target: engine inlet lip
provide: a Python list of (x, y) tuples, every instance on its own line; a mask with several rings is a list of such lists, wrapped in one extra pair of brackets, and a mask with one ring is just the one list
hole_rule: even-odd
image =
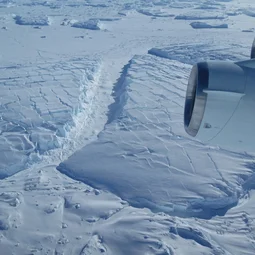
[(184, 111), (184, 126), (187, 133), (192, 136), (195, 137), (197, 134), (201, 125), (203, 118), (207, 99), (207, 95), (203, 90), (208, 89), (209, 79), (209, 73), (208, 64), (205, 62), (201, 62), (195, 65), (194, 65), (191, 71), (188, 84), (186, 93), (186, 97)]

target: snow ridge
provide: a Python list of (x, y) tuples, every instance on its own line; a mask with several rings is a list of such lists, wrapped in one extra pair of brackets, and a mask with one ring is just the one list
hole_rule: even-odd
[[(96, 138), (97, 132), (94, 128), (97, 114), (101, 113), (100, 109), (98, 109), (98, 102), (100, 102), (100, 98), (101, 94), (99, 90), (100, 84), (102, 76), (102, 71), (103, 67), (101, 62), (97, 64), (99, 65), (84, 69), (83, 74), (80, 83), (79, 104), (73, 110), (72, 118), (72, 122), (66, 123), (63, 127), (63, 136), (58, 138), (60, 146), (41, 155), (39, 155), (40, 161), (41, 161), (47, 164), (51, 164), (57, 161), (61, 161), (66, 158), (74, 152), (78, 148), (83, 145), (90, 140)], [(34, 162), (34, 160), (31, 160), (31, 166)]]
[(127, 92), (128, 87), (129, 83), (127, 77), (128, 73), (128, 69), (130, 68), (132, 61), (131, 59), (128, 64), (125, 65), (122, 69), (121, 75), (117, 81), (114, 86), (112, 95), (114, 98), (115, 102), (111, 104), (108, 108), (109, 109), (108, 114), (108, 119), (106, 124), (108, 124), (120, 118), (121, 114), (123, 111), (123, 107), (126, 103), (128, 97)]

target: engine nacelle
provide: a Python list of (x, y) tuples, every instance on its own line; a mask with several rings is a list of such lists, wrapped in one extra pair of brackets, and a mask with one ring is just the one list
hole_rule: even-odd
[(186, 132), (192, 136), (197, 138), (202, 141), (210, 144), (222, 146), (229, 149), (251, 151), (255, 151), (255, 59), (253, 59), (255, 54), (255, 39), (254, 41), (250, 60), (239, 62), (232, 62), (212, 61), (199, 63), (193, 66), (190, 76), (187, 88), (184, 113), (184, 124)]

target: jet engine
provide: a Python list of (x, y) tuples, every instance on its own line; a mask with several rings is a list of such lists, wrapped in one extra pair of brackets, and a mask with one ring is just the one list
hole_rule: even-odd
[(202, 62), (195, 64), (192, 69), (190, 75), (187, 88), (184, 111), (184, 126), (187, 133), (192, 136), (206, 143), (217, 145), (230, 149), (236, 150), (255, 151), (255, 39), (251, 51), (251, 59), (245, 61), (235, 62), (214, 61)]

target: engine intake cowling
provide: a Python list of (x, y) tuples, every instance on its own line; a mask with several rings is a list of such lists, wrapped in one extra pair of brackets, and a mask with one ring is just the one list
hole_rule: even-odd
[[(245, 150), (250, 150), (254, 151), (255, 147), (255, 134), (254, 136), (255, 119), (255, 59), (239, 62), (232, 62), (212, 61), (199, 63), (193, 66), (189, 79), (186, 93), (186, 97), (184, 111), (184, 125), (185, 129), (188, 134), (205, 142), (226, 147), (230, 149)], [(251, 57), (255, 55), (253, 46)]]

